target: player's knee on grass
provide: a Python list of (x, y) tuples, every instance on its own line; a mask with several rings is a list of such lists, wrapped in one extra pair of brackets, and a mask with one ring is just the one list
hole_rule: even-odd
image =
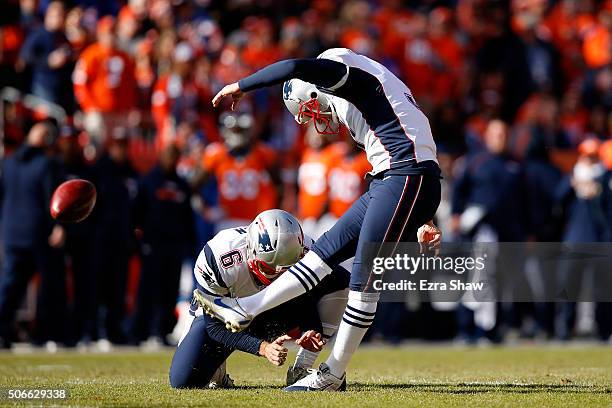
[(228, 352), (211, 339), (207, 331), (208, 317), (204, 316), (200, 316), (195, 318), (188, 333), (176, 350), (171, 363), (169, 374), (170, 385), (174, 388), (199, 388), (206, 387), (217, 369), (223, 362), (227, 358)]
[(170, 383), (171, 387), (176, 389), (189, 388), (191, 387), (190, 382), (190, 378), (191, 373), (186, 370), (182, 370), (174, 366), (174, 363), (170, 369), (170, 375), (169, 373)]

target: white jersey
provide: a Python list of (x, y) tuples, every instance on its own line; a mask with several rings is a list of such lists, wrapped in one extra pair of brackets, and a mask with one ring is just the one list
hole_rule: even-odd
[(410, 167), (418, 169), (420, 163), (427, 161), (437, 162), (435, 145), (428, 119), (415, 102), (409, 88), (383, 65), (369, 58), (345, 48), (334, 48), (321, 53), (318, 58), (333, 60), (347, 65), (347, 74), (334, 86), (322, 90), (328, 92), (340, 121), (348, 127), (354, 140), (365, 149), (368, 160), (373, 167), (372, 174), (376, 174), (389, 169)]
[[(257, 280), (255, 276), (250, 272), (247, 264), (246, 251), (247, 226), (221, 230), (204, 246), (196, 261), (194, 269), (194, 275), (197, 282), (205, 291), (222, 296), (241, 297), (249, 296), (262, 290), (265, 286)], [(309, 236), (304, 237), (306, 248), (310, 248), (314, 241)]]

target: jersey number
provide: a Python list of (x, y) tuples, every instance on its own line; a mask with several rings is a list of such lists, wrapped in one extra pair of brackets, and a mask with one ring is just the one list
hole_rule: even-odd
[(243, 260), (241, 253), (237, 250), (233, 250), (222, 255), (220, 257), (221, 264), (224, 269), (227, 269), (235, 265), (242, 264)]
[(355, 201), (361, 193), (361, 178), (356, 173), (339, 169), (333, 169), (330, 173), (329, 181), (330, 187), (330, 197), (348, 203)]
[(304, 189), (308, 195), (316, 196), (323, 194), (327, 190), (326, 173), (326, 166), (321, 163), (311, 162), (300, 165), (298, 172), (298, 179), (300, 187)]
[(248, 200), (255, 199), (259, 193), (259, 188), (260, 178), (257, 171), (248, 169), (241, 172), (231, 171), (225, 171), (221, 185), (221, 193), (227, 200), (235, 200), (241, 197)]
[(125, 66), (125, 64), (121, 57), (113, 56), (107, 63), (107, 70), (108, 74), (107, 79), (107, 86), (110, 88), (116, 88), (121, 85), (121, 80), (122, 76)]

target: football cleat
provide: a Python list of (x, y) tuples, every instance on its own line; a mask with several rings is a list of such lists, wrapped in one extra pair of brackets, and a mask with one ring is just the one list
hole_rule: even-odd
[(234, 382), (232, 378), (226, 372), (226, 362), (224, 361), (218, 368), (213, 375), (208, 385), (208, 389), (226, 389), (234, 387)]
[(346, 391), (346, 374), (343, 374), (341, 378), (335, 376), (331, 373), (329, 368), (325, 363), (321, 363), (318, 370), (316, 369), (309, 369), (309, 374), (288, 387), (283, 390), (288, 391)]
[(309, 373), (308, 369), (306, 368), (301, 367), (297, 366), (290, 366), (287, 372), (286, 379), (286, 385), (289, 386), (293, 385), (295, 383), (308, 375)]
[(209, 295), (196, 288), (193, 293), (193, 297), (205, 313), (223, 322), (228, 330), (235, 332), (240, 332), (249, 326), (254, 317), (245, 312), (239, 305), (235, 298), (222, 297)]
[(234, 380), (227, 373), (223, 375), (223, 376), (219, 382), (215, 381), (211, 381), (208, 385), (209, 390), (210, 389), (225, 389), (234, 388)]

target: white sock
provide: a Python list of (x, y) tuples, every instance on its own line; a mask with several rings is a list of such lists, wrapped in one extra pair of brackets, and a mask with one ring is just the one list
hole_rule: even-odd
[(312, 368), (313, 365), (317, 358), (319, 353), (310, 351), (300, 347), (300, 348), (296, 356), (296, 361), (295, 359), (294, 367), (299, 367), (307, 369)]
[[(323, 296), (319, 301), (317, 306), (322, 325), (322, 336), (327, 342), (336, 332), (343, 312), (346, 306), (348, 289), (343, 289)], [(318, 352), (312, 352), (300, 347), (293, 367), (312, 368), (319, 354)]]
[(238, 303), (243, 310), (252, 316), (256, 316), (261, 313), (286, 302), (310, 290), (315, 286), (327, 275), (331, 273), (331, 269), (314, 251), (309, 251), (302, 259), (279, 277), (266, 288), (259, 292), (250, 296), (238, 299)]
[(361, 342), (367, 330), (373, 322), (376, 310), (379, 293), (366, 293), (354, 291), (350, 291), (349, 293), (347, 306), (338, 330), (335, 343), (331, 353), (326, 362), (329, 367), (332, 374), (337, 377), (342, 377), (346, 371), (349, 361)]
[(317, 305), (319, 315), (322, 325), (322, 337), (328, 342), (336, 333), (346, 307), (349, 289), (345, 289), (330, 293), (321, 297)]

